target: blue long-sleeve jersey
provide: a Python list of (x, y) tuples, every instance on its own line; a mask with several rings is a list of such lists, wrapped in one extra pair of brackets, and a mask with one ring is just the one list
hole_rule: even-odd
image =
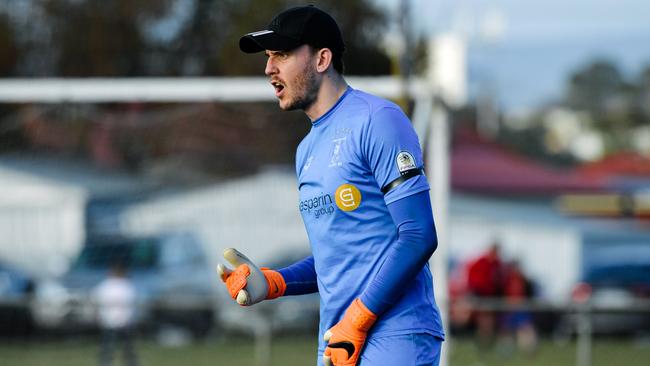
[(296, 166), (300, 195), (299, 207), (309, 238), (313, 256), (280, 271), (287, 282), (287, 295), (318, 291), (321, 299), (320, 314), (320, 354), (325, 346), (321, 335), (340, 320), (349, 304), (358, 296), (379, 318), (369, 333), (374, 336), (423, 332), (443, 337), (442, 323), (434, 298), (431, 275), (427, 263), (436, 245), (435, 234), (428, 196), (429, 186), (422, 171), (422, 154), (417, 137), (408, 119), (395, 103), (350, 88), (328, 112), (313, 122), (311, 131), (299, 145), (296, 156)]

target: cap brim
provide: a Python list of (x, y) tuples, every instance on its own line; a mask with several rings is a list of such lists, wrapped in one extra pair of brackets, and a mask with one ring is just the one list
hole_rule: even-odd
[(240, 50), (246, 53), (257, 53), (265, 50), (282, 51), (290, 50), (300, 46), (301, 42), (295, 39), (280, 35), (271, 30), (265, 30), (247, 34), (239, 39), (239, 44)]

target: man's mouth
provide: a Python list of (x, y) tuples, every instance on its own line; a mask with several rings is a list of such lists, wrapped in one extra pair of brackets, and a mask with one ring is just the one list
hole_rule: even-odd
[(275, 81), (271, 81), (272, 86), (275, 88), (275, 93), (276, 97), (280, 97), (282, 93), (285, 88), (285, 86), (282, 82), (273, 80)]

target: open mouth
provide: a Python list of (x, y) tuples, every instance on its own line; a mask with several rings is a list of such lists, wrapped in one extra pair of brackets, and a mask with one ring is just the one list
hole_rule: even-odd
[(285, 87), (284, 84), (278, 81), (271, 81), (272, 86), (274, 87), (276, 96), (279, 97), (282, 93)]

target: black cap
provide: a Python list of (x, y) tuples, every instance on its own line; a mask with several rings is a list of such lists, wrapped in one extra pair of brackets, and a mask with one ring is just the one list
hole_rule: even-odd
[(345, 48), (340, 30), (335, 20), (327, 13), (312, 5), (291, 8), (280, 13), (272, 20), (267, 29), (247, 34), (240, 39), (239, 44), (240, 49), (246, 53), (256, 53), (264, 50), (285, 51), (293, 49), (304, 44), (310, 45), (317, 48), (328, 48), (335, 52), (343, 52)]

